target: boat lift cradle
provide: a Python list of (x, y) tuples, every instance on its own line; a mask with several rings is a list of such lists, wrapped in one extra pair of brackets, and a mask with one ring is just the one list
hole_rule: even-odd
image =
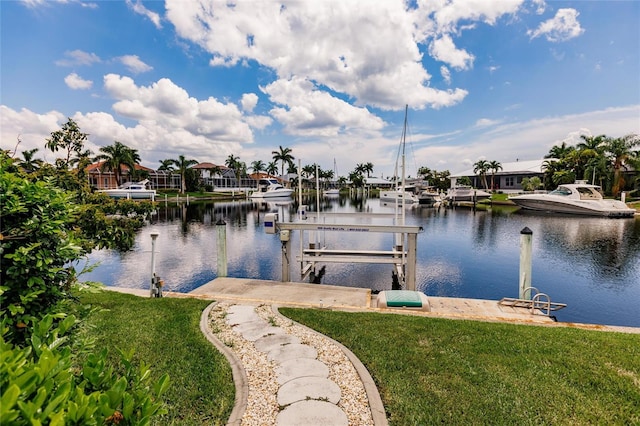
[(555, 302), (552, 302), (550, 298), (547, 294), (539, 292), (537, 288), (533, 287), (529, 287), (525, 289), (524, 294), (535, 292), (535, 293), (531, 299), (527, 299), (511, 298), (507, 297), (503, 298), (498, 302), (500, 305), (518, 308), (528, 308), (532, 314), (540, 313), (546, 316), (551, 317), (552, 312), (565, 308), (567, 304)]

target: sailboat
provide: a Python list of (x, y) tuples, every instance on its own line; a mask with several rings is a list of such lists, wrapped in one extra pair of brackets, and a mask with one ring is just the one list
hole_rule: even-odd
[[(330, 188), (326, 190), (322, 193), (326, 196), (335, 196), (339, 195), (340, 189), (338, 188)], [(334, 178), (337, 179), (337, 169), (335, 157), (334, 159)]]
[(414, 204), (419, 202), (418, 196), (415, 194), (406, 190), (405, 179), (405, 154), (406, 136), (407, 124), (408, 104), (405, 108), (405, 114), (404, 125), (402, 134), (400, 147), (401, 153), (401, 179), (398, 181), (397, 170), (398, 165), (396, 161), (395, 173), (396, 179), (396, 185), (395, 189), (382, 191), (380, 193), (380, 198), (381, 202), (389, 203), (393, 202), (401, 205), (402, 206)]

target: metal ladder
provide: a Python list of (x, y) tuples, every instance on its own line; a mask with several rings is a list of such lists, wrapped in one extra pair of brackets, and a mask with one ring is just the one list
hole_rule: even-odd
[(525, 294), (535, 292), (533, 297), (530, 299), (508, 298), (508, 297), (503, 298), (498, 302), (500, 305), (521, 308), (526, 308), (530, 310), (531, 314), (535, 314), (539, 312), (544, 315), (551, 316), (551, 312), (559, 310), (566, 307), (567, 304), (555, 302), (552, 302), (550, 298), (547, 294), (539, 292), (537, 288), (533, 287), (527, 287), (524, 292)]

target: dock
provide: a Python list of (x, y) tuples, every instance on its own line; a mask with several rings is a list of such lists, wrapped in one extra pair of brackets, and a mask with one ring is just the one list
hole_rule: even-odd
[(475, 299), (428, 296), (431, 308), (429, 312), (402, 309), (378, 308), (375, 294), (369, 289), (316, 284), (223, 277), (215, 279), (187, 294), (208, 299), (237, 301), (245, 303), (264, 303), (274, 305), (354, 311), (371, 311), (475, 320), (546, 324), (554, 323), (553, 319), (546, 316), (533, 314), (526, 308), (499, 305), (498, 301)]
[[(555, 322), (552, 318), (538, 314), (531, 314), (529, 308), (500, 305), (498, 300), (492, 300), (429, 296), (430, 312), (401, 309), (378, 308), (375, 295), (370, 289), (317, 284), (222, 277), (215, 279), (188, 293), (164, 292), (165, 297), (199, 298), (207, 300), (228, 301), (240, 303), (327, 309), (349, 311), (413, 315), (453, 319), (470, 320), (578, 328), (591, 330), (640, 334), (640, 327), (632, 327), (577, 323)], [(108, 286), (104, 289), (145, 297), (149, 297), (149, 290), (140, 288), (126, 288)]]

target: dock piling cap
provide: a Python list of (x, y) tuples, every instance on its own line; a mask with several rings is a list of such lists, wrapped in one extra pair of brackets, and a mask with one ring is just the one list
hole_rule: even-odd
[(533, 234), (532, 230), (531, 230), (527, 227), (526, 227), (522, 229), (520, 233), (524, 235), (531, 235)]

